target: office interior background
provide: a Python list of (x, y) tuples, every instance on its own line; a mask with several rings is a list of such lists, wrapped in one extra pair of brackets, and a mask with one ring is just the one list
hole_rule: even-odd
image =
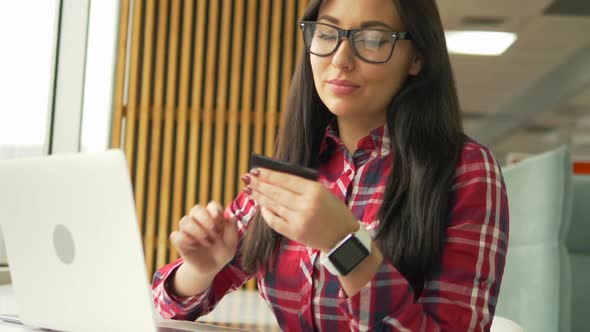
[[(0, 150), (0, 160), (61, 153), (94, 152), (116, 147), (125, 150), (133, 183), (139, 225), (143, 238), (148, 273), (178, 256), (168, 242), (169, 233), (190, 206), (214, 199), (227, 205), (241, 188), (238, 177), (247, 170), (251, 151), (271, 155), (292, 72), (303, 47), (297, 23), (306, 5), (306, 0), (158, 0), (42, 0), (0, 1)], [(570, 269), (568, 276), (538, 287), (549, 287), (560, 299), (557, 304), (534, 311), (506, 303), (515, 297), (535, 307), (531, 287), (516, 288), (519, 294), (510, 296), (508, 285), (501, 293), (502, 314), (537, 332), (527, 320), (537, 319), (560, 330), (589, 331), (590, 323), (581, 317), (590, 310), (590, 211), (577, 206), (578, 202), (590, 202), (590, 126), (590, 0), (437, 0), (445, 29), (467, 134), (490, 147), (504, 166), (566, 146), (572, 163), (565, 173), (585, 183), (571, 198), (555, 197), (560, 202), (574, 201), (572, 214), (578, 237), (573, 247), (568, 244), (567, 235), (551, 237), (549, 245), (566, 250), (567, 266), (561, 258), (547, 257), (557, 269)], [(0, 283), (10, 283), (9, 269), (0, 234)], [(536, 225), (518, 226), (519, 220), (511, 217), (511, 226), (518, 234), (511, 241), (527, 243), (526, 232)], [(517, 196), (527, 190), (525, 181), (510, 188), (512, 210), (517, 210)], [(564, 299), (563, 287), (570, 288), (569, 299)], [(553, 225), (558, 234), (568, 228)], [(529, 180), (543, 182), (543, 177)]]

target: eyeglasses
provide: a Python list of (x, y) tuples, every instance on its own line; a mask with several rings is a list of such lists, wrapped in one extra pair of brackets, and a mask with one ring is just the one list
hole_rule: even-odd
[(385, 30), (373, 29), (354, 29), (348, 30), (339, 28), (328, 24), (309, 21), (304, 21), (300, 22), (306, 51), (317, 56), (324, 57), (330, 56), (337, 50), (341, 43), (343, 38), (348, 38), (354, 54), (363, 61), (374, 64), (386, 63), (391, 58), (395, 44), (399, 40), (411, 40), (411, 35), (407, 32), (394, 32)]

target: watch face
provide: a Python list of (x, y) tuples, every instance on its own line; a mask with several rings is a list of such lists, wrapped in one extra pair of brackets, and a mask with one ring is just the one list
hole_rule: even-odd
[(348, 240), (344, 241), (341, 245), (330, 254), (329, 259), (336, 268), (342, 275), (346, 275), (365, 259), (370, 253), (368, 249), (354, 236), (351, 236)]

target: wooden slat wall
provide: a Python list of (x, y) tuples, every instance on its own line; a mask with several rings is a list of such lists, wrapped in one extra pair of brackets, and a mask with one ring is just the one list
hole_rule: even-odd
[[(128, 161), (134, 188), (139, 225), (144, 238), (144, 249), (149, 274), (179, 256), (168, 240), (169, 233), (177, 227), (178, 221), (196, 204), (204, 205), (213, 199), (226, 207), (242, 188), (238, 176), (248, 171), (249, 157), (252, 152), (272, 155), (281, 111), (285, 107), (289, 84), (301, 46), (300, 30), (297, 25), (305, 8), (307, 0), (159, 0), (122, 0), (116, 78), (112, 144), (114, 148), (124, 148)], [(250, 282), (247, 287), (254, 288), (254, 283)]]

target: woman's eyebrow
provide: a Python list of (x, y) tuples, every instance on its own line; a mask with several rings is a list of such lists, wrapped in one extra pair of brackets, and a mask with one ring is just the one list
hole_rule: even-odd
[(366, 21), (361, 24), (361, 27), (365, 28), (374, 27), (380, 27), (378, 26), (384, 27), (391, 31), (392, 31), (396, 30), (394, 29), (390, 26), (380, 21)]
[[(383, 22), (375, 20), (370, 20), (372, 21), (366, 21), (361, 24), (361, 28), (380, 27), (384, 27), (388, 29), (389, 30), (394, 31), (395, 29), (388, 25)], [(317, 18), (317, 21), (324, 20), (328, 21), (335, 24), (339, 24), (340, 22), (337, 18), (327, 15), (322, 15)]]

